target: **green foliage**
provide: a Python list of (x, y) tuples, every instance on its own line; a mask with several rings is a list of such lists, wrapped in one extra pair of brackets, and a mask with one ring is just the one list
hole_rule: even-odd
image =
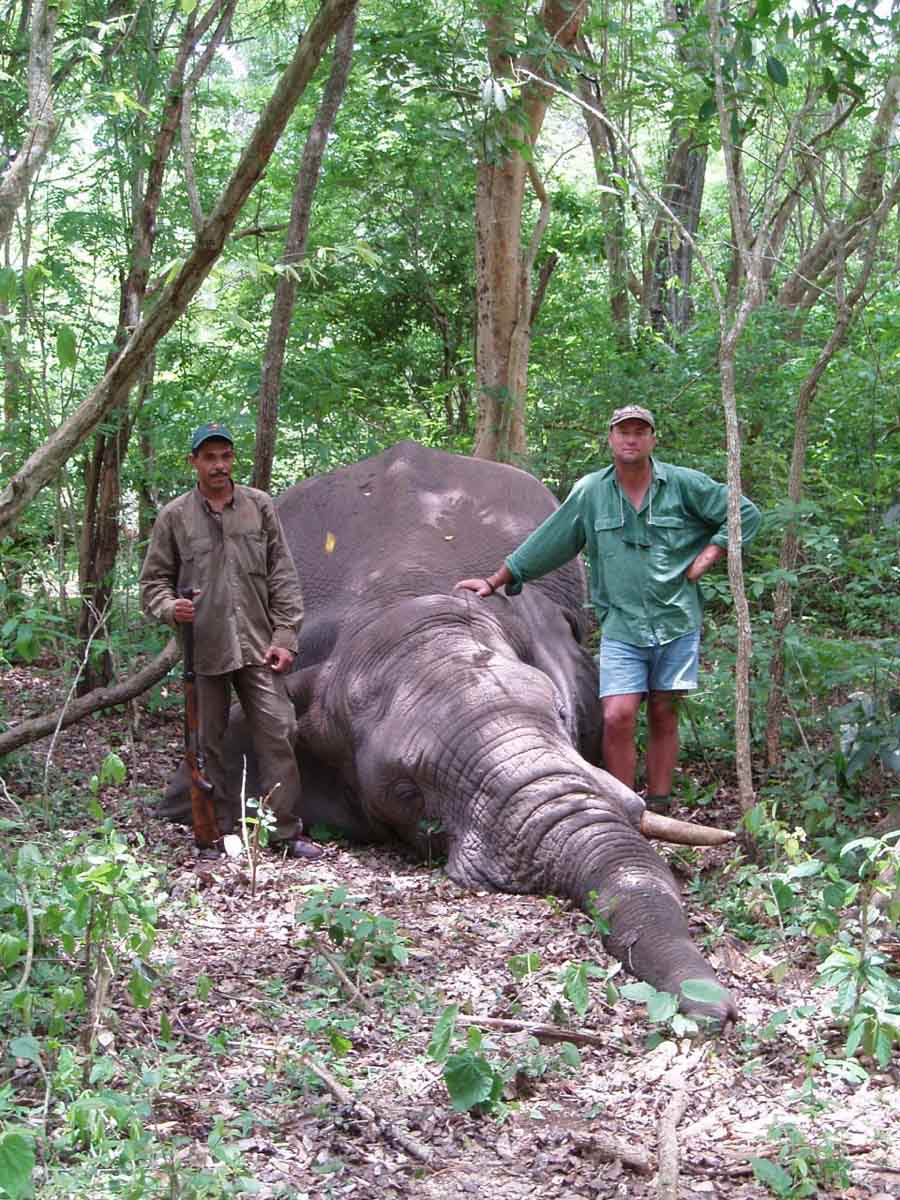
[[(443, 1064), (442, 1074), (454, 1111), (471, 1111), (476, 1115), (503, 1114), (507, 1102), (531, 1093), (531, 1082), (549, 1073), (577, 1070), (581, 1064), (580, 1055), (572, 1043), (564, 1042), (551, 1052), (543, 1049), (534, 1037), (501, 1047), (488, 1040), (477, 1026), (469, 1025), (462, 1031), (457, 1031), (458, 1005), (452, 1004), (444, 1008), (433, 1030), (428, 1048), (428, 1055), (433, 1061)], [(454, 1038), (463, 1043), (454, 1050)]]
[(20, 1027), (55, 1038), (83, 1020), (91, 1030), (104, 1019), (113, 981), (122, 973), (134, 1004), (146, 1008), (156, 974), (147, 964), (156, 936), (155, 872), (134, 855), (109, 821), (95, 833), (84, 833), (55, 844), (23, 843), (0, 858), (0, 1027), (10, 1031)]
[(823, 1189), (830, 1195), (850, 1187), (850, 1161), (836, 1150), (830, 1138), (817, 1136), (810, 1141), (793, 1122), (773, 1126), (769, 1132), (769, 1139), (775, 1144), (777, 1159), (757, 1157), (750, 1160), (755, 1178), (778, 1197), (790, 1198), (822, 1195)]
[(408, 960), (408, 949), (405, 937), (397, 931), (396, 921), (351, 906), (346, 888), (337, 888), (329, 893), (322, 889), (315, 889), (295, 915), (298, 924), (307, 925), (315, 934), (322, 933), (327, 937), (347, 965), (356, 968), (377, 964), (390, 968), (404, 965)]
[[(698, 1032), (705, 1019), (699, 1016), (688, 1016), (680, 1012), (678, 996), (656, 989), (646, 981), (623, 985), (618, 991), (618, 995), (627, 1000), (637, 1001), (646, 1005), (646, 1018), (650, 1024), (662, 1027), (652, 1033), (649, 1043), (652, 1047), (662, 1040), (663, 1030), (668, 1029), (676, 1036), (680, 1037)], [(685, 998), (695, 1002), (713, 1004), (721, 1002), (725, 990), (711, 979), (684, 980), (681, 986), (681, 992)]]
[(13, 1200), (17, 1200), (29, 1194), (35, 1163), (34, 1139), (25, 1133), (9, 1131), (0, 1135), (0, 1188)]

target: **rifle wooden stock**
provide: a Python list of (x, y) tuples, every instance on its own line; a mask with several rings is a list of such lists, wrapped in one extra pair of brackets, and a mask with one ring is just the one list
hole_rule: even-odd
[[(183, 656), (185, 759), (190, 775), (190, 791), (193, 833), (196, 846), (200, 849), (211, 849), (220, 837), (216, 820), (212, 784), (205, 776), (202, 751), (199, 742), (199, 720), (194, 665), (194, 632), (192, 623), (182, 624), (183, 641)], [(184, 589), (178, 593), (182, 598), (193, 599), (194, 589)]]

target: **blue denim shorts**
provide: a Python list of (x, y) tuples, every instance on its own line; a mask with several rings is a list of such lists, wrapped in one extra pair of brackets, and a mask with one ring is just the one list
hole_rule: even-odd
[(608, 696), (641, 693), (652, 691), (670, 692), (693, 691), (698, 685), (700, 631), (696, 630), (661, 645), (643, 647), (602, 637), (599, 659), (600, 682), (599, 693), (600, 698)]

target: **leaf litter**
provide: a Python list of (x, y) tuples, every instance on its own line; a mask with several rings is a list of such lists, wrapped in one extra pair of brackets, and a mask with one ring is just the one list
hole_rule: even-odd
[[(791, 949), (753, 953), (689, 898), (686, 906), (696, 935), (739, 1002), (743, 1024), (726, 1036), (658, 1039), (652, 1049), (643, 1005), (607, 999), (602, 979), (592, 980), (583, 1016), (563, 998), (563, 976), (570, 964), (595, 963), (604, 975), (613, 964), (578, 912), (552, 898), (463, 891), (435, 867), (414, 863), (396, 848), (331, 844), (317, 862), (283, 861), (267, 853), (260, 864), (254, 897), (246, 858), (197, 859), (189, 831), (150, 819), (142, 802), (162, 786), (181, 755), (178, 708), (152, 713), (142, 705), (129, 715), (117, 710), (63, 731), (54, 746), (55, 768), (76, 788), (94, 773), (111, 745), (129, 766), (129, 782), (104, 794), (104, 805), (135, 846), (142, 835), (168, 881), (157, 943), (159, 980), (148, 1010), (135, 1009), (122, 986), (113, 991), (115, 1055), (144, 1055), (148, 1063), (177, 1054), (185, 1065), (173, 1087), (155, 1093), (148, 1131), (173, 1144), (181, 1164), (210, 1165), (210, 1132), (222, 1128), (260, 1196), (310, 1198), (420, 1197), (429, 1200), (488, 1196), (496, 1200), (680, 1196), (754, 1198), (773, 1195), (754, 1178), (749, 1159), (774, 1155), (768, 1132), (775, 1123), (794, 1122), (815, 1147), (827, 1136), (851, 1163), (847, 1200), (883, 1200), (900, 1192), (900, 1065), (876, 1069), (859, 1085), (820, 1070), (815, 1081), (816, 1105), (802, 1105), (806, 1057), (817, 1034), (810, 1019), (798, 1016), (767, 1040), (759, 1035), (773, 1012), (807, 1004), (816, 990), (815, 959), (795, 961), (776, 987), (771, 970)], [(392, 921), (410, 949), (406, 963), (356, 970), (354, 983), (368, 1003), (364, 1012), (353, 1006), (327, 960), (309, 942), (295, 915), (313, 893), (341, 888), (355, 908)], [(439, 1065), (426, 1053), (437, 1018), (451, 1002), (459, 1008), (457, 1044), (482, 1020), (483, 1052), (492, 1062), (512, 1064), (499, 1113), (454, 1112)], [(9, 720), (59, 702), (62, 689), (53, 673), (35, 667), (6, 671)], [(8, 783), (26, 812), (33, 808), (49, 740), (21, 752)], [(579, 1067), (557, 1062), (553, 1044), (529, 1038), (529, 1028), (550, 1025), (601, 1040), (578, 1045)], [(659, 1140), (667, 1110), (677, 1102), (675, 1192), (665, 1192)], [(522, 1030), (492, 1029), (491, 1021), (514, 1021)], [(711, 870), (713, 854), (695, 870)]]

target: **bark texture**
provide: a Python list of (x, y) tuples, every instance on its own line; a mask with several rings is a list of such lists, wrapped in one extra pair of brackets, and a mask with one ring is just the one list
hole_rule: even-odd
[(39, 170), (56, 135), (59, 123), (55, 116), (52, 101), (52, 69), (55, 31), (59, 7), (47, 0), (31, 0), (31, 29), (28, 68), (28, 93), (29, 127), (22, 146), (0, 177), (0, 244), (4, 243), (12, 230), (16, 212), (25, 198), (29, 186)]
[[(503, 461), (526, 455), (525, 395), (533, 316), (532, 275), (541, 238), (549, 216), (549, 203), (533, 164), (533, 153), (553, 91), (540, 78), (548, 69), (547, 59), (530, 57), (519, 63), (508, 53), (515, 33), (509, 13), (491, 7), (485, 18), (493, 87), (514, 78), (519, 68), (526, 67), (529, 79), (521, 87), (520, 108), (514, 121), (508, 109), (486, 122), (484, 150), (477, 168), (475, 214), (476, 236), (477, 323), (476, 369), (479, 394), (474, 456)], [(588, 9), (587, 0), (546, 0), (539, 17), (551, 42), (565, 51), (573, 47)], [(530, 177), (542, 206), (529, 245), (523, 248), (522, 221), (526, 181)], [(514, 141), (527, 144), (526, 153), (508, 147)]]
[[(618, 140), (609, 124), (602, 121), (595, 110), (606, 112), (604, 89), (599, 78), (589, 79), (580, 74), (578, 81), (578, 91), (584, 105), (582, 110), (593, 155), (595, 173), (600, 191), (599, 200), (603, 226), (603, 238), (609, 283), (609, 302), (613, 325), (620, 343), (627, 346), (630, 342), (629, 311), (629, 264), (627, 250), (626, 190), (623, 186), (626, 170)], [(593, 58), (585, 38), (579, 38), (578, 48), (583, 58)]]
[[(132, 178), (132, 241), (129, 270), (121, 285), (118, 327), (107, 367), (111, 365), (141, 319), (149, 278), (165, 172), (181, 122), (183, 98), (205, 73), (229, 27), (236, 0), (214, 0), (198, 20), (194, 13), (188, 18), (166, 88), (161, 117), (148, 167), (136, 166)], [(120, 388), (107, 416), (112, 431), (97, 433), (86, 471), (85, 502), (79, 549), (79, 578), (82, 601), (78, 624), (78, 636), (87, 647), (102, 613), (107, 610), (112, 594), (120, 533), (121, 467), (126, 455), (135, 414), (129, 408), (130, 386)], [(114, 668), (108, 650), (87, 658), (78, 689), (81, 695), (110, 682)], [(213, 31), (191, 71), (191, 58), (209, 31)], [(149, 106), (152, 83), (140, 100), (143, 110)], [(138, 396), (143, 398), (147, 389), (141, 388)]]

